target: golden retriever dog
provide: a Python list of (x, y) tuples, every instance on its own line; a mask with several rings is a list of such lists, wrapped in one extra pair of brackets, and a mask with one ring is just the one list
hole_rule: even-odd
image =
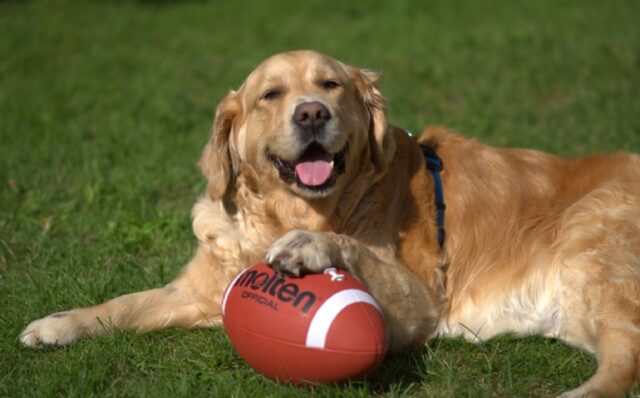
[[(530, 150), (494, 148), (437, 127), (427, 128), (418, 140), (386, 121), (384, 99), (377, 87), (378, 74), (355, 68), (313, 51), (294, 51), (271, 56), (255, 69), (237, 91), (232, 91), (218, 104), (211, 134), (199, 163), (209, 185), (206, 194), (193, 206), (193, 228), (200, 246), (180, 275), (165, 287), (121, 296), (99, 305), (56, 313), (30, 323), (21, 335), (21, 342), (30, 348), (51, 344), (66, 345), (86, 336), (103, 334), (114, 328), (148, 331), (172, 327), (209, 327), (221, 324), (221, 299), (226, 285), (245, 267), (264, 260), (277, 270), (294, 276), (336, 266), (347, 270), (366, 285), (384, 311), (391, 352), (422, 344), (436, 336), (462, 336), (477, 342), (505, 333), (554, 337), (595, 354), (599, 365), (595, 376), (563, 396), (626, 396), (640, 375), (640, 157), (622, 153), (567, 159)], [(427, 168), (423, 151), (426, 146), (442, 161), (440, 172)], [(447, 207), (437, 205), (439, 190)]]

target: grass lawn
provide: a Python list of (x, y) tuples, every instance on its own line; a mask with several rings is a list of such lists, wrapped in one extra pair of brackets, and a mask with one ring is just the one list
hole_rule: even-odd
[(369, 396), (502, 397), (551, 396), (580, 384), (592, 374), (596, 364), (591, 357), (553, 340), (501, 338), (477, 346), (460, 340), (435, 340), (422, 350), (386, 359), (382, 369), (363, 382), (302, 390), (273, 383), (252, 372), (233, 351), (222, 330), (172, 330), (149, 334), (123, 333), (81, 341), (68, 348), (24, 349), (18, 343), (18, 335), (27, 322), (55, 311), (97, 303), (118, 295), (167, 284), (188, 259), (196, 246), (189, 219), (190, 207), (206, 186), (195, 164), (209, 132), (214, 106), (230, 88), (237, 87), (250, 70), (266, 56), (286, 49), (313, 48), (350, 63), (383, 72), (391, 122), (417, 132), (428, 123), (443, 124), (498, 146), (525, 146), (567, 155), (622, 149), (640, 152), (640, 3), (636, 1), (538, 1), (519, 4), (510, 0), (420, 2), (407, 0), (386, 1), (106, 1), (84, 2), (52, 1), (0, 1), (0, 397), (92, 396), (191, 396), (284, 397), (299, 396), (354, 397)]

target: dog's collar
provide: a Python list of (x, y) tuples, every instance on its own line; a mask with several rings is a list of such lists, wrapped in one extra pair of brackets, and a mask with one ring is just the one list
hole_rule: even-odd
[(441, 248), (443, 247), (445, 240), (445, 212), (446, 206), (444, 200), (444, 193), (442, 181), (440, 173), (443, 169), (443, 163), (440, 157), (436, 153), (434, 149), (425, 144), (419, 144), (424, 157), (427, 169), (431, 172), (434, 180), (434, 187), (436, 210), (436, 219), (438, 231), (438, 242)]

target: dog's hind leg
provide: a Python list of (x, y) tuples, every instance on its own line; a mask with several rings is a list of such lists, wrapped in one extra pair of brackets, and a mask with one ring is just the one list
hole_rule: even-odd
[(562, 398), (587, 397), (626, 397), (637, 378), (639, 369), (640, 335), (623, 330), (608, 329), (600, 331), (596, 351), (598, 366), (596, 373), (585, 383), (577, 388), (561, 395)]
[(608, 203), (618, 203), (618, 206), (597, 206), (581, 207), (574, 218), (564, 225), (569, 227), (560, 232), (564, 242), (558, 253), (562, 253), (561, 260), (561, 300), (566, 318), (559, 337), (574, 345), (584, 348), (594, 353), (598, 362), (597, 373), (583, 385), (563, 395), (563, 397), (625, 397), (638, 379), (640, 369), (640, 204), (621, 192), (612, 192), (617, 195), (618, 202), (609, 199)]

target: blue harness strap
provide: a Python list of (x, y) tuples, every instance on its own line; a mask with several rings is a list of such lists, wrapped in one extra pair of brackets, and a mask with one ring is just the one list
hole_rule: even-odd
[(438, 242), (441, 248), (443, 247), (445, 240), (445, 212), (446, 206), (444, 200), (444, 193), (442, 181), (440, 173), (443, 169), (443, 162), (432, 148), (424, 144), (420, 144), (427, 168), (432, 174), (434, 181), (435, 201), (437, 214), (436, 215), (436, 220), (438, 231)]

